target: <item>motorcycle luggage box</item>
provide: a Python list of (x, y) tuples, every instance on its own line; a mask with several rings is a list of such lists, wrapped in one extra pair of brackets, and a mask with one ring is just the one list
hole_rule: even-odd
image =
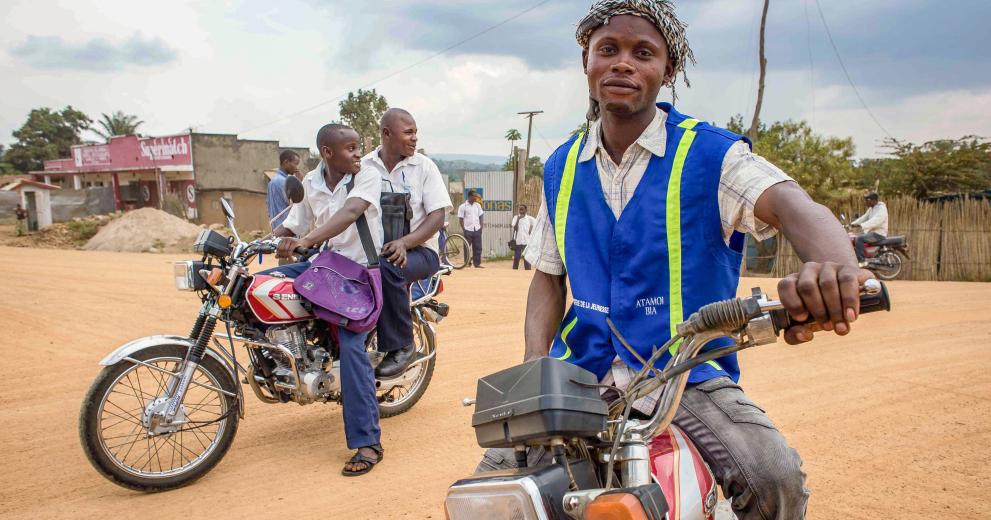
[(485, 448), (512, 447), (522, 444), (535, 445), (554, 437), (592, 437), (606, 428), (607, 408), (595, 386), (598, 382), (595, 375), (576, 365), (555, 359), (545, 357), (504, 370), (479, 379), (476, 394), (476, 411), (471, 418), (478, 445)]

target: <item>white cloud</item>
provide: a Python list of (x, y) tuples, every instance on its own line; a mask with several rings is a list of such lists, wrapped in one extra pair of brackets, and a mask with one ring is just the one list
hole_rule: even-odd
[[(0, 7), (0, 74), (5, 80), (0, 98), (0, 142), (9, 141), (10, 132), (20, 126), (31, 108), (71, 104), (93, 116), (118, 110), (136, 114), (147, 123), (141, 129), (152, 134), (174, 133), (192, 125), (207, 132), (247, 132), (244, 137), (279, 140), (288, 145), (311, 145), (318, 126), (338, 117), (336, 100), (291, 118), (287, 116), (373, 82), (429, 56), (436, 51), (408, 49), (406, 40), (417, 36), (375, 31), (375, 12), (366, 4), (359, 24), (342, 9), (302, 0), (275, 4), (258, 1), (207, 3), (177, 0), (153, 8), (144, 3), (110, 0), (101, 2), (49, 1), (20, 2)], [(373, 86), (393, 104), (413, 111), (421, 129), (421, 143), (430, 152), (506, 155), (509, 145), (502, 137), (510, 127), (526, 132), (526, 121), (516, 112), (535, 109), (546, 112), (536, 117), (532, 153), (545, 158), (583, 118), (588, 90), (580, 67), (579, 50), (575, 46), (573, 58), (562, 68), (548, 68), (546, 63), (528, 65), (528, 56), (447, 53)], [(878, 154), (875, 144), (884, 135), (863, 111), (843, 77), (817, 76), (813, 113), (808, 71), (779, 69), (771, 64), (762, 116), (766, 120), (808, 118), (821, 133), (854, 137), (862, 157)], [(921, 140), (975, 133), (991, 136), (990, 88), (948, 88), (913, 97), (891, 96), (889, 90), (861, 90), (882, 123), (898, 137)], [(70, 44), (96, 40), (120, 42), (138, 32), (146, 40), (162, 40), (174, 53), (174, 59), (160, 66), (112, 71), (38, 69), (15, 59), (9, 51), (30, 37), (61, 38)], [(750, 115), (756, 93), (751, 44), (740, 44), (725, 55), (735, 66), (717, 62), (712, 54), (700, 55), (700, 65), (689, 72), (694, 88), (680, 90), (679, 109), (722, 125), (734, 114)], [(697, 51), (722, 28), (745, 34), (753, 24), (753, 9), (722, 0), (698, 5), (693, 23)], [(528, 38), (511, 24), (485, 36), (493, 41)], [(803, 42), (797, 42), (795, 52), (807, 53)], [(572, 46), (570, 30), (561, 32)]]

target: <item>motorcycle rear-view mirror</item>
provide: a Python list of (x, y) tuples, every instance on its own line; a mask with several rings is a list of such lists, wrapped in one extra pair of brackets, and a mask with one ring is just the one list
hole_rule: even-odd
[(301, 181), (296, 176), (288, 176), (286, 179), (284, 189), (288, 200), (295, 204), (301, 202), (304, 197), (304, 188)]
[(234, 211), (229, 202), (225, 198), (221, 198), (220, 201), (224, 215), (228, 219), (232, 221), (235, 217)]

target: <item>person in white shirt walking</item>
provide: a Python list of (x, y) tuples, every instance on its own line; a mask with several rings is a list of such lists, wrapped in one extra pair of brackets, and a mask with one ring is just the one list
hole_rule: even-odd
[(378, 351), (388, 353), (375, 370), (379, 377), (393, 377), (403, 372), (413, 360), (415, 352), (412, 317), (409, 305), (409, 286), (412, 282), (429, 277), (439, 270), (438, 232), (444, 224), (444, 216), (453, 206), (447, 188), (435, 163), (415, 149), (418, 141), (416, 123), (411, 114), (404, 109), (390, 108), (383, 116), (380, 122), (381, 146), (361, 159), (362, 172), (370, 172), (379, 178), (383, 190), (408, 194), (404, 216), (386, 214), (383, 220), (390, 231), (382, 250), (383, 308), (377, 326)]
[(466, 238), (471, 246), (473, 255), (472, 264), (477, 268), (481, 268), (481, 257), (483, 248), (482, 243), (482, 233), (484, 225), (484, 212), (480, 203), (480, 195), (474, 191), (469, 191), (468, 198), (458, 209), (458, 217)]
[(868, 208), (864, 215), (853, 221), (850, 225), (861, 227), (863, 233), (856, 238), (855, 243), (856, 254), (861, 267), (867, 266), (865, 244), (874, 244), (884, 240), (888, 234), (888, 214), (885, 203), (879, 201), (878, 193), (872, 192), (865, 195), (865, 202)]
[[(520, 204), (518, 210), (518, 215), (514, 216), (511, 223), (513, 248), (514, 250), (513, 269), (517, 271), (523, 252), (527, 245), (536, 220), (535, 218), (527, 214), (527, 206)], [(525, 259), (523, 261), (525, 270), (529, 271), (532, 268), (530, 262)]]
[[(363, 215), (366, 220), (376, 252), (380, 252), (383, 246), (380, 203), (381, 183), (377, 174), (360, 172), (359, 136), (351, 127), (330, 123), (320, 129), (317, 136), (317, 146), (322, 160), (318, 167), (303, 178), (304, 200), (293, 205), (284, 221), (275, 229), (274, 235), (283, 237), (276, 256), (288, 259), (298, 247), (310, 249), (321, 245), (362, 265), (368, 265), (368, 260), (355, 222)], [(349, 449), (357, 450), (341, 472), (346, 476), (356, 476), (369, 472), (382, 458), (381, 436), (374, 370), (366, 353), (365, 344), (368, 332), (358, 333), (339, 327), (338, 333), (341, 355), (341, 379), (346, 441)], [(261, 273), (266, 274), (280, 273), (294, 279), (308, 269), (311, 262), (305, 261), (281, 266)]]

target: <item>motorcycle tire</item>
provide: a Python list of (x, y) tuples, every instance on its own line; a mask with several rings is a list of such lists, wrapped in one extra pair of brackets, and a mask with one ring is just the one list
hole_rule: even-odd
[(436, 360), (436, 356), (425, 363), (425, 373), (414, 383), (414, 387), (403, 399), (398, 405), (391, 405), (381, 401), (379, 405), (380, 417), (384, 418), (393, 417), (404, 413), (410, 409), (418, 402), (425, 392), (431, 380)]
[[(384, 401), (385, 394), (379, 396), (379, 418), (387, 418), (399, 415), (409, 410), (418, 402), (425, 392), (432, 379), (436, 361), (436, 355), (419, 366), (407, 368), (407, 372), (422, 367), (422, 372), (407, 393), (402, 396), (398, 401)], [(414, 339), (419, 354), (427, 351), (421, 331), (414, 329)], [(374, 350), (377, 343), (376, 333), (372, 332), (366, 341), (366, 347)], [(388, 384), (388, 380), (379, 380), (384, 385)]]
[(871, 261), (872, 265), (872, 271), (881, 279), (886, 281), (895, 279), (901, 272), (904, 262), (901, 254), (896, 251), (889, 250), (883, 252)]
[[(111, 426), (101, 428), (103, 406), (122, 378), (138, 371), (134, 367), (144, 367), (127, 361), (121, 361), (103, 369), (93, 382), (82, 402), (78, 426), (83, 451), (96, 470), (111, 482), (129, 489), (145, 492), (158, 492), (177, 488), (190, 484), (203, 476), (216, 466), (228, 451), (236, 434), (239, 420), (237, 399), (220, 393), (219, 414), (222, 418), (215, 421), (222, 430), (206, 448), (207, 452), (189, 461), (189, 469), (166, 475), (154, 476), (140, 475), (133, 467), (130, 471), (124, 468), (125, 462), (119, 461), (100, 433)], [(236, 394), (237, 390), (231, 373), (220, 361), (205, 355), (194, 376), (201, 371), (222, 389)], [(130, 356), (138, 361), (163, 360), (167, 363), (184, 360), (188, 346), (176, 344), (151, 347), (134, 353)], [(177, 444), (173, 438), (174, 432), (148, 438), (153, 439), (166, 438), (160, 449), (172, 442), (173, 451), (177, 445), (180, 453), (184, 455), (182, 437)], [(131, 436), (140, 436), (143, 432), (138, 424), (137, 433)], [(187, 432), (195, 428), (182, 429)]]

